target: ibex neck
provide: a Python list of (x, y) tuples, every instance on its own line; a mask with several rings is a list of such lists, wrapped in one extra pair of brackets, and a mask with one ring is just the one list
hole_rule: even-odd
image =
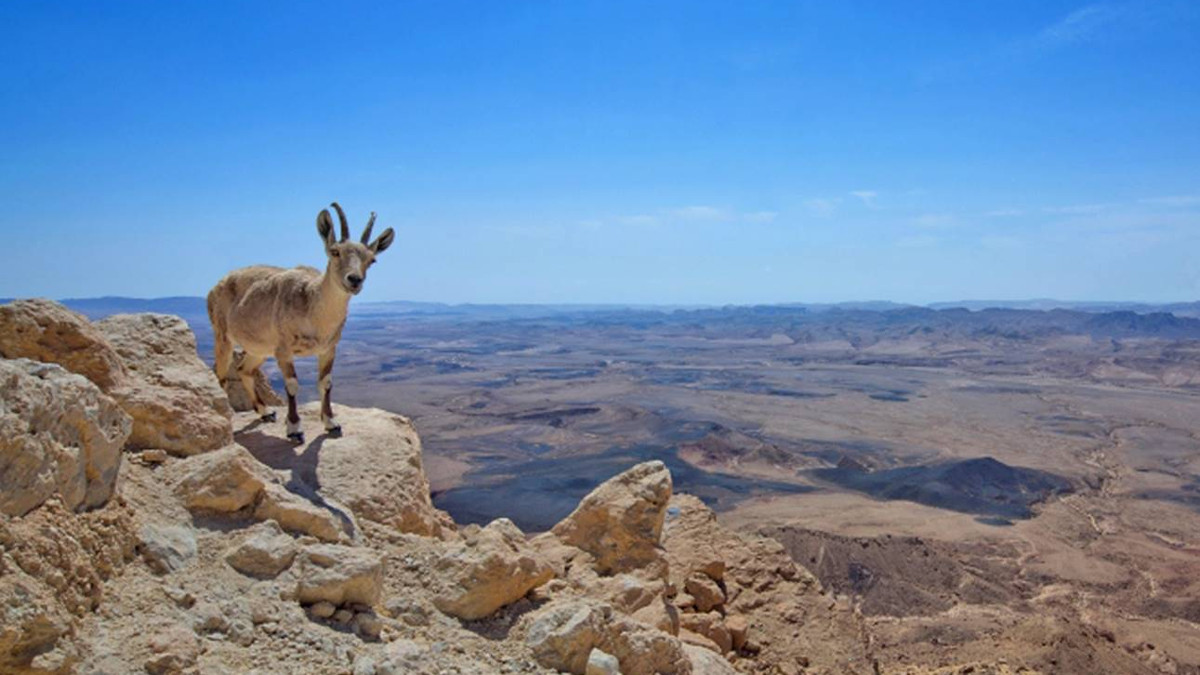
[(318, 316), (344, 319), (347, 312), (350, 295), (343, 287), (336, 277), (327, 270), (318, 289), (318, 297), (316, 308)]

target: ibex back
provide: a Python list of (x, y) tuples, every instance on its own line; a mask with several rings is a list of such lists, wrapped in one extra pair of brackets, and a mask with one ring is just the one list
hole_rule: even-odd
[(232, 364), (235, 343), (246, 352), (237, 372), (261, 419), (274, 422), (275, 416), (257, 396), (253, 385), (255, 373), (266, 359), (274, 356), (285, 379), (288, 400), (287, 435), (296, 444), (304, 441), (296, 401), (299, 385), (293, 361), (296, 356), (318, 356), (319, 388), (322, 398), (321, 416), (326, 432), (337, 437), (342, 432), (331, 407), (331, 376), (336, 350), (346, 319), (350, 297), (361, 292), (368, 270), (379, 254), (390, 246), (395, 236), (390, 227), (372, 242), (370, 238), (376, 214), (372, 213), (359, 242), (350, 241), (349, 225), (341, 206), (332, 204), (340, 219), (340, 238), (335, 238), (332, 218), (327, 208), (317, 216), (317, 226), (328, 260), (324, 274), (308, 265), (287, 269), (270, 266), (254, 266), (231, 271), (208, 294), (207, 307), (215, 338), (215, 371), (223, 383)]

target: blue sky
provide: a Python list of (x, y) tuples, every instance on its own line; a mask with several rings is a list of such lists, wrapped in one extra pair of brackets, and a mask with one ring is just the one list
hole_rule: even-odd
[(737, 303), (882, 299), (915, 302), (971, 298), (1167, 301), (1200, 298), (1200, 5), (1187, 2), (952, 2), (665, 2), (457, 2), (381, 3), (156, 2), (4, 3), (0, 11), (7, 35), (0, 48), (0, 198), (5, 206), (0, 253), (0, 296), (201, 295), (227, 270), (252, 263), (324, 265), (314, 220), (318, 210), (337, 198), (360, 227), (371, 209), (399, 235), (368, 278), (363, 298), (466, 302)]

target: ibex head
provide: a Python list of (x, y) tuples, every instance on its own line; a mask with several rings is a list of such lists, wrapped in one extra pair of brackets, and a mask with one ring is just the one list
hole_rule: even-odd
[(359, 242), (350, 241), (350, 233), (346, 216), (338, 203), (334, 202), (330, 205), (336, 210), (340, 221), (340, 239), (335, 239), (331, 214), (328, 209), (322, 210), (317, 218), (317, 229), (324, 243), (329, 262), (328, 270), (347, 292), (355, 295), (361, 291), (368, 269), (375, 261), (377, 254), (387, 249), (394, 241), (394, 230), (389, 227), (372, 242), (370, 239), (376, 215), (372, 212)]

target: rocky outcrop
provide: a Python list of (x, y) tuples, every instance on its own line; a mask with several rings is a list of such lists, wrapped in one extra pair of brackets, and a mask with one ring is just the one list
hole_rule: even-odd
[(11, 359), (20, 357), (57, 364), (90, 380), (116, 401), (134, 421), (127, 443), (131, 449), (161, 448), (177, 455), (189, 455), (222, 447), (232, 442), (229, 401), (213, 374), (197, 356), (195, 338), (185, 321), (178, 317), (158, 314), (115, 315), (93, 325), (84, 317), (50, 300), (22, 300), (0, 306), (0, 355)]
[(753, 659), (756, 668), (765, 671), (791, 672), (799, 662), (816, 672), (873, 672), (863, 622), (851, 609), (832, 601), (809, 572), (795, 563), (777, 541), (760, 536), (735, 533), (719, 525), (712, 511), (693, 495), (674, 495), (670, 501), (662, 540), (673, 586), (682, 589), (672, 600), (680, 612), (681, 636), (693, 646), (739, 658)]
[(450, 546), (437, 562), (436, 569), (440, 576), (447, 580), (447, 588), (436, 597), (434, 602), (439, 610), (456, 617), (469, 620), (486, 617), (502, 607), (518, 600), (531, 590), (550, 580), (555, 575), (549, 564), (536, 556), (525, 540), (524, 534), (509, 519), (498, 519), (481, 529), (464, 531), (462, 541)]
[(24, 515), (56, 494), (70, 510), (94, 508), (102, 505), (113, 495), (121, 459), (121, 449), (130, 433), (130, 418), (91, 382), (56, 365), (16, 359), (0, 361), (0, 513), (15, 516)]
[(659, 545), (667, 504), (672, 492), (671, 474), (661, 461), (650, 461), (638, 465), (605, 482), (584, 498), (572, 514), (553, 527), (552, 534), (564, 543), (587, 552), (595, 558), (594, 567), (602, 574), (619, 573), (651, 564), (661, 557)]
[(0, 357), (11, 359), (25, 358), (48, 363), (57, 363), (69, 371), (82, 375), (105, 391), (109, 391), (125, 380), (125, 370), (120, 357), (99, 331), (83, 316), (53, 301), (42, 299), (30, 299), (11, 302), (0, 306)]
[[(86, 379), (54, 365), (0, 360), (0, 485), (7, 515), (0, 515), (0, 672), (72, 672), (345, 672), (448, 672), (693, 673), (723, 675), (739, 672), (869, 672), (868, 643), (853, 612), (838, 606), (772, 541), (725, 531), (699, 500), (672, 494), (671, 475), (660, 461), (640, 464), (603, 483), (549, 532), (530, 540), (507, 519), (460, 529), (431, 505), (418, 436), (408, 419), (384, 411), (337, 408), (346, 433), (338, 439), (325, 434), (313, 404), (301, 411), (310, 442), (299, 449), (283, 437), (284, 424), (262, 424), (251, 414), (235, 417), (240, 434), (230, 443), (227, 400), (194, 353), (194, 340), (181, 320), (153, 315), (116, 317), (93, 325), (46, 302), (25, 311), (20, 336), (0, 341), (51, 356), (59, 344), (78, 344), (92, 356), (76, 362), (106, 382), (107, 394)], [(149, 449), (118, 465), (122, 445)], [(118, 584), (110, 581), (136, 555), (141, 555)], [(55, 317), (38, 324), (36, 308)]]
[(195, 337), (185, 321), (178, 317), (158, 314), (115, 315), (96, 323), (95, 327), (119, 355), (128, 378), (109, 390), (135, 422), (128, 446), (135, 449), (160, 448), (177, 455), (185, 456), (220, 448), (232, 442), (231, 409), (227, 398), (213, 373), (197, 356)]

